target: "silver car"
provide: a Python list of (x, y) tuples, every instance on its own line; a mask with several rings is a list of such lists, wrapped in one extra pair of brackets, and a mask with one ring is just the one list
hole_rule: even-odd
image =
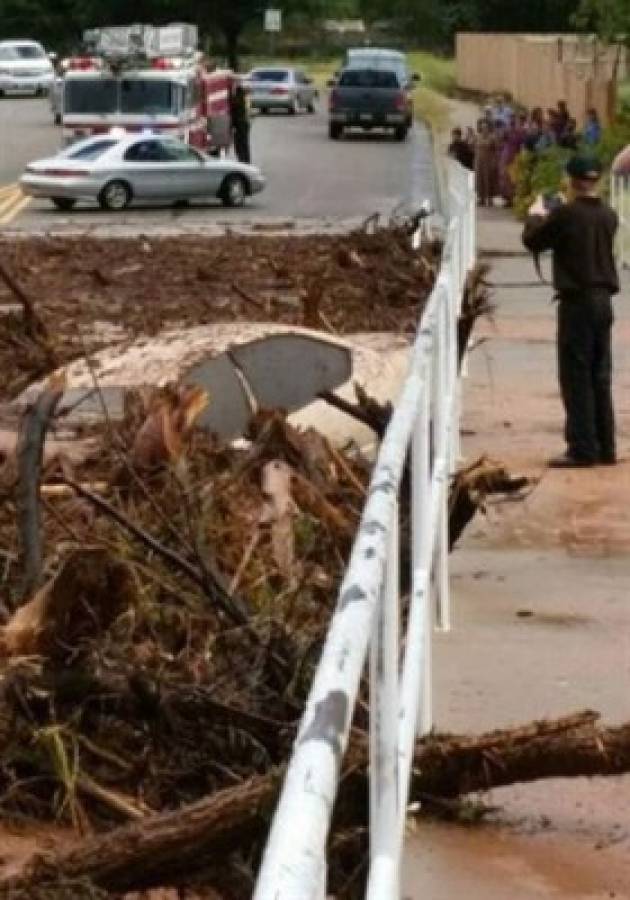
[(54, 80), (54, 72), (52, 62), (41, 45), (34, 41), (20, 40), (0, 41), (0, 96), (11, 93), (40, 95), (46, 93), (50, 88)]
[(49, 198), (58, 209), (69, 211), (79, 201), (97, 201), (103, 209), (122, 210), (134, 200), (175, 203), (196, 198), (219, 198), (226, 207), (242, 206), (247, 197), (263, 190), (266, 181), (258, 168), (228, 159), (215, 159), (179, 140), (150, 134), (121, 136), (110, 133), (89, 138), (71, 145), (53, 157), (33, 162), (27, 166), (19, 184), (24, 194), (35, 197)]
[(271, 110), (284, 109), (290, 114), (295, 114), (301, 110), (314, 113), (318, 92), (311, 78), (300, 69), (277, 67), (257, 68), (250, 71), (245, 80), (245, 84), (249, 94), (250, 108), (258, 110), (263, 114)]

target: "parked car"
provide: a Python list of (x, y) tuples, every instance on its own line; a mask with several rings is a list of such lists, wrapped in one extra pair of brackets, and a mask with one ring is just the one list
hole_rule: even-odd
[(276, 67), (254, 68), (246, 77), (245, 82), (249, 95), (251, 109), (259, 110), (263, 114), (276, 109), (284, 109), (290, 114), (295, 114), (301, 110), (305, 110), (310, 113), (315, 113), (315, 103), (318, 96), (318, 92), (311, 78), (300, 69)]
[(331, 139), (339, 139), (346, 128), (357, 127), (367, 130), (374, 128), (382, 128), (393, 129), (396, 140), (404, 140), (413, 121), (413, 103), (407, 86), (396, 71), (384, 69), (360, 68), (349, 67), (343, 70), (336, 85), (332, 88), (329, 98), (329, 135)]
[(257, 167), (226, 159), (214, 159), (178, 139), (148, 135), (121, 135), (109, 133), (91, 137), (70, 145), (53, 157), (29, 163), (20, 181), (21, 190), (27, 195), (50, 199), (58, 209), (70, 211), (78, 201), (97, 201), (103, 209), (122, 210), (134, 200), (176, 202), (199, 198), (219, 198), (225, 206), (242, 206), (248, 196), (263, 190), (266, 181)]
[(54, 73), (52, 61), (38, 42), (27, 40), (0, 41), (0, 97), (10, 93), (19, 94), (30, 94), (38, 96), (48, 92), (54, 80)]

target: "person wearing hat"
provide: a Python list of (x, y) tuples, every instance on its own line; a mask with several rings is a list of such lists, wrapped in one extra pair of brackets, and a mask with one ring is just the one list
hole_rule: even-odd
[(553, 255), (553, 283), (558, 301), (557, 332), (558, 371), (561, 394), (566, 415), (565, 437), (567, 445), (566, 452), (550, 460), (549, 465), (556, 468), (580, 467), (616, 463), (615, 431), (611, 384), (612, 361), (611, 346), (611, 328), (613, 321), (612, 296), (618, 292), (619, 285), (613, 250), (614, 239), (618, 224), (617, 214), (599, 197), (598, 187), (603, 169), (599, 160), (591, 156), (576, 155), (569, 160), (567, 171), (571, 186), (571, 198), (568, 202), (553, 206), (540, 195), (530, 209), (523, 233), (524, 244), (534, 255), (550, 249)]

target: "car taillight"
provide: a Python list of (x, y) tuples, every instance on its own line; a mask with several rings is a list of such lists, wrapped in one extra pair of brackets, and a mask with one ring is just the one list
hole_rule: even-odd
[(51, 168), (43, 171), (43, 174), (47, 176), (60, 177), (84, 177), (92, 174), (89, 170), (55, 168)]
[(329, 108), (331, 111), (335, 109), (337, 105), (339, 97), (337, 89), (332, 89), (329, 96)]
[(394, 102), (396, 110), (404, 110), (406, 106), (406, 97), (405, 92), (401, 91), (396, 94)]

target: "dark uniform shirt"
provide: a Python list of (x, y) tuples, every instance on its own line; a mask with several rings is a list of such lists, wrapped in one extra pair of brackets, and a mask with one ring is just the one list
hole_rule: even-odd
[(456, 139), (448, 146), (448, 154), (459, 162), (463, 166), (471, 170), (474, 168), (474, 150), (468, 142), (462, 139)]
[(611, 295), (619, 292), (619, 282), (613, 252), (614, 237), (618, 226), (617, 214), (598, 197), (580, 197), (557, 208), (546, 217), (530, 216), (525, 225), (523, 240), (527, 248), (535, 254), (548, 250), (553, 250), (553, 284), (560, 296), (567, 296), (604, 291)]

